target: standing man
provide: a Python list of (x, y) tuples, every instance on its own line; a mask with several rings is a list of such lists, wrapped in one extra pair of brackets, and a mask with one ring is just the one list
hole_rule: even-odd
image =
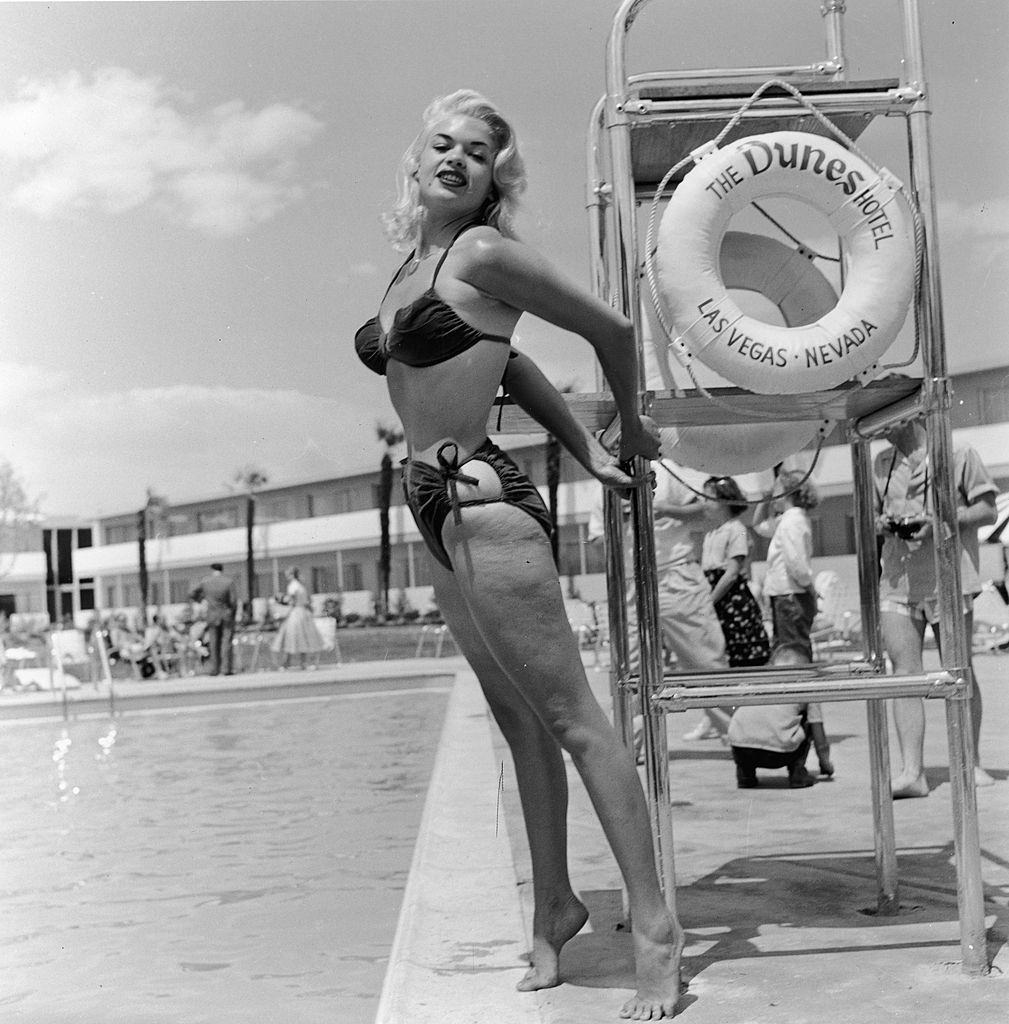
[(224, 674), (233, 675), (233, 654), (232, 643), (237, 603), (233, 578), (224, 574), (222, 564), (214, 563), (210, 565), (211, 573), (203, 578), (189, 594), (190, 600), (196, 602), (206, 601), (207, 644), (210, 652), (209, 674), (215, 676), (220, 673), (223, 659)]
[[(923, 673), (922, 652), (926, 622), (939, 642), (937, 587), (929, 489), (929, 465), (926, 430), (919, 420), (893, 426), (885, 435), (891, 446), (878, 454), (873, 465), (878, 533), (884, 538), (880, 555), (880, 603), (882, 639), (896, 675)], [(978, 529), (995, 522), (997, 489), (976, 451), (967, 445), (954, 448), (954, 465), (964, 618), (968, 638), (973, 634), (973, 601), (982, 588), (979, 573)], [(929, 790), (923, 766), (925, 716), (922, 698), (898, 698), (892, 702), (902, 766), (892, 785), (893, 798), (926, 797)], [(978, 746), (982, 714), (981, 694), (971, 664), (967, 665), (970, 681), (970, 707), (975, 750), (975, 781), (978, 786), (990, 786), (994, 780), (980, 765)]]

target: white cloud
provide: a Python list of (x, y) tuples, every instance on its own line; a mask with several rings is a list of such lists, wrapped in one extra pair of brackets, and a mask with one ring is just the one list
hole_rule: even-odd
[(196, 109), (193, 97), (157, 78), (143, 78), (121, 67), (100, 69), (90, 81), (73, 71), (57, 81), (22, 80), (15, 99), (0, 103), (0, 190), (7, 204), (47, 219), (90, 208), (116, 214), (151, 202), (197, 230), (213, 235), (231, 235), (265, 221), (301, 196), (302, 190), (295, 178), (297, 153), (309, 145), (324, 127), (313, 115), (290, 104), (276, 103), (255, 112), (236, 99), (208, 110)]
[(1009, 237), (1009, 197), (995, 197), (971, 202), (960, 200), (943, 201), (938, 204), (938, 216), (941, 228), (950, 231), (951, 234), (995, 237), (1005, 240)]
[(293, 389), (280, 390), (179, 385), (96, 392), (83, 390), (71, 376), (24, 364), (0, 364), (0, 459), (8, 459), (47, 513), (90, 516), (127, 510), (142, 502), (148, 486), (172, 502), (223, 494), (237, 469), (250, 463), (265, 471), (273, 484), (329, 477), (370, 470), (378, 462), (380, 447), (374, 437), (375, 421), (391, 419), (378, 382), (374, 395), (366, 386), (338, 399), (304, 394)]
[(976, 201), (951, 200), (940, 202), (937, 207), (939, 230), (940, 256), (947, 245), (950, 251), (962, 248), (969, 252), (969, 272), (974, 275), (979, 268), (987, 268), (998, 261), (1004, 261), (1009, 255), (1009, 197), (996, 197)]

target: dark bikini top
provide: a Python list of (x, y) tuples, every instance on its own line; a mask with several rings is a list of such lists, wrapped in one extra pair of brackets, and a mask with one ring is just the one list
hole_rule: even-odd
[[(366, 322), (355, 334), (355, 347), (360, 360), (375, 373), (385, 375), (389, 358), (413, 367), (432, 366), (448, 360), (472, 347), (483, 339), (510, 344), (511, 338), (489, 334), (467, 323), (443, 300), (434, 292), (437, 277), (448, 253), (460, 235), (475, 224), (467, 224), (456, 233), (438, 261), (430, 286), (419, 297), (395, 312), (391, 329), (386, 337), (377, 316)], [(411, 253), (391, 281), (385, 295), (415, 253)]]

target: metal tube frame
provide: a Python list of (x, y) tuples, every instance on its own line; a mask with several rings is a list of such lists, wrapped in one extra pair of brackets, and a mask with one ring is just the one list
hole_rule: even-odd
[(812, 677), (784, 682), (772, 679), (768, 682), (749, 681), (732, 684), (691, 685), (687, 682), (668, 685), (654, 697), (654, 702), (672, 711), (711, 707), (729, 704), (736, 706), (776, 703), (872, 700), (908, 696), (936, 699), (948, 699), (963, 692), (967, 686), (967, 681), (943, 671), (921, 675), (899, 676), (887, 675), (834, 679)]
[[(940, 623), (942, 665), (959, 674), (970, 675), (970, 645), (963, 614), (952, 438), (949, 411), (951, 405), (939, 267), (938, 228), (933, 188), (930, 116), (917, 0), (901, 0), (902, 26), (906, 83), (919, 97), (907, 116), (912, 191), (923, 217), (925, 238), (923, 284), (921, 301), (925, 334), (922, 346), (928, 453), (932, 468), (933, 530)], [(945, 702), (950, 766), (962, 962), (964, 974), (981, 977), (989, 972), (987, 952), (974, 770), (975, 756), (971, 721), (970, 691)]]
[[(658, 598), (654, 540), (654, 522), (650, 488), (636, 488), (631, 499), (640, 667), (642, 679), (637, 708), (643, 719), (643, 752), (645, 765), (646, 795), (652, 825), (654, 853), (660, 882), (667, 905), (675, 913), (676, 888), (673, 855), (672, 816), (665, 717), (651, 703), (650, 696), (662, 683), (662, 656), (658, 625)], [(611, 31), (607, 52), (607, 86), (603, 110), (613, 201), (611, 208), (614, 242), (617, 247), (619, 274), (611, 284), (613, 292), (609, 299), (634, 323), (638, 354), (639, 388), (643, 395), (642, 412), (648, 412), (648, 396), (644, 390), (643, 345), (637, 260), (638, 247), (635, 208), (630, 142), (630, 125), (622, 100), (626, 80), (624, 56), (625, 33), (645, 0), (625, 0)], [(633, 468), (635, 476), (646, 476), (651, 470), (646, 460), (637, 457)], [(615, 591), (622, 598), (624, 590)]]
[[(895, 830), (892, 803), (887, 706), (881, 698), (867, 701), (866, 707), (877, 890), (877, 912), (883, 916), (894, 916), (899, 910), (899, 885)], [(856, 527), (855, 531), (864, 657), (878, 672), (885, 669), (879, 607), (879, 571), (877, 556), (872, 465), (869, 442), (857, 436), (851, 443), (852, 473), (855, 497)]]
[[(925, 223), (923, 285), (918, 301), (924, 380), (919, 398), (887, 412), (891, 415), (868, 417), (851, 436), (856, 503), (859, 573), (866, 656), (877, 669), (883, 665), (879, 623), (873, 490), (867, 438), (900, 419), (923, 414), (928, 434), (933, 518), (937, 571), (943, 669), (956, 679), (969, 679), (970, 649), (962, 614), (947, 370), (931, 162), (931, 145), (918, 0), (899, 0), (903, 46), (901, 88), (895, 97), (907, 122), (911, 187)], [(593, 115), (589, 205), (594, 208), (594, 276), (597, 289), (635, 323), (640, 367), (643, 363), (634, 178), (630, 145), (631, 117), (650, 114), (657, 105), (632, 98), (625, 63), (626, 36), (647, 0), (623, 0), (613, 20), (606, 54), (606, 94)], [(641, 662), (640, 710), (644, 718), (646, 786), (653, 827), (656, 860), (667, 901), (674, 907), (675, 884), (664, 714), (657, 714), (650, 698), (662, 681), (651, 496), (646, 488), (633, 499), (634, 560)], [(968, 685), (945, 694), (953, 807), (963, 973), (974, 976), (988, 973)], [(867, 701), (879, 908), (891, 914), (899, 907), (885, 704), (875, 698)], [(822, 7), (828, 62), (818, 70), (844, 80), (843, 0), (824, 0)], [(611, 639), (619, 642), (624, 569), (621, 558), (607, 558), (607, 579), (610, 590)], [(614, 501), (607, 504), (607, 543), (614, 548), (623, 534)], [(617, 659), (614, 693), (624, 699), (627, 669), (625, 645)], [(602, 150), (607, 152), (609, 182), (601, 180)], [(680, 108), (680, 101), (661, 104), (664, 115)], [(649, 398), (641, 379), (642, 411), (647, 411)], [(639, 457), (633, 470), (646, 474), (647, 464)], [(719, 116), (715, 104), (704, 103), (713, 118)], [(611, 280), (607, 260), (620, 271)], [(657, 76), (637, 76), (636, 82), (655, 81)], [(605, 134), (607, 145), (602, 146), (596, 133)]]

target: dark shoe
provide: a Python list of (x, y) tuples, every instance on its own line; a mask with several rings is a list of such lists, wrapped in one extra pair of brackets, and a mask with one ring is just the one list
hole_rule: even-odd
[(744, 789), (758, 788), (758, 780), (755, 778), (737, 778), (737, 788)]
[(800, 767), (789, 773), (789, 788), (807, 788), (815, 785), (816, 780), (804, 767)]

